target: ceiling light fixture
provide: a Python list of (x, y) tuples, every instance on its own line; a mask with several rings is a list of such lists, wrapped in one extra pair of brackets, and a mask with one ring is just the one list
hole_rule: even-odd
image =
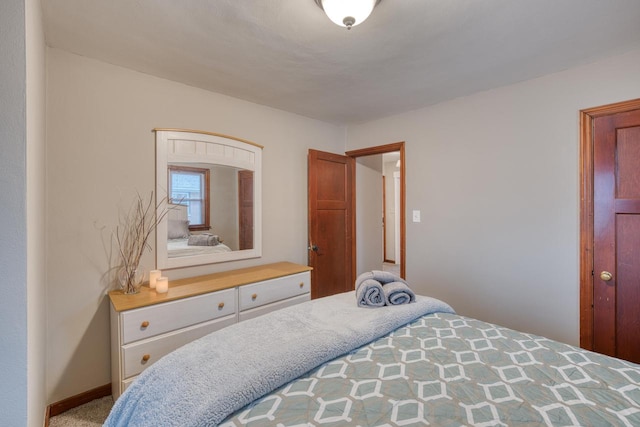
[(349, 29), (353, 26), (359, 25), (367, 19), (376, 5), (381, 1), (379, 0), (315, 0), (316, 4), (323, 10), (331, 21), (338, 25)]

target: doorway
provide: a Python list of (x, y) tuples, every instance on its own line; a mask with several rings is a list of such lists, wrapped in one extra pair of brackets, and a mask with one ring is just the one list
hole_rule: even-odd
[(364, 272), (378, 270), (388, 271), (398, 276), (400, 275), (399, 223), (400, 219), (399, 206), (399, 170), (400, 164), (398, 151), (394, 152), (360, 157), (355, 159), (355, 179), (356, 183), (355, 200), (356, 225), (355, 229), (356, 243), (356, 276)]
[(581, 155), (580, 312), (580, 344), (583, 348), (638, 363), (640, 359), (640, 261), (640, 99), (581, 111)]
[[(373, 226), (369, 230), (375, 234), (379, 229), (381, 234), (379, 257), (378, 255), (379, 266), (386, 260), (391, 271), (398, 271), (401, 278), (406, 278), (405, 250), (406, 246), (405, 223), (405, 158), (404, 141), (385, 145), (349, 151), (344, 154), (352, 158), (358, 163), (366, 163), (368, 158), (375, 156), (381, 156), (381, 160), (377, 160), (381, 175), (385, 177), (384, 182), (385, 187), (388, 191), (372, 189), (378, 191), (381, 199), (388, 194), (392, 195), (391, 200), (380, 201), (376, 206), (359, 207), (373, 210), (373, 216), (377, 215), (379, 227)], [(354, 197), (361, 188), (360, 182), (356, 179)], [(356, 215), (359, 221), (362, 216), (356, 208)], [(393, 260), (384, 255), (393, 252)], [(360, 253), (364, 248), (357, 247), (356, 254)], [(362, 233), (363, 227), (356, 228)], [(361, 241), (356, 232), (356, 240)], [(381, 183), (377, 188), (381, 189), (383, 184)], [(393, 172), (397, 172), (394, 179)], [(358, 255), (358, 260), (363, 258)], [(381, 269), (385, 267), (377, 267)]]

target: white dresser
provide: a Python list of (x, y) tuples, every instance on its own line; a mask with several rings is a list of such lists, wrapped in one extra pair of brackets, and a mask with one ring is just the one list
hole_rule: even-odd
[(126, 295), (119, 291), (110, 291), (112, 395), (116, 400), (139, 373), (166, 354), (187, 343), (226, 326), (310, 299), (310, 267), (286, 262), (277, 263), (196, 277), (170, 281), (168, 293), (159, 294), (144, 285), (138, 294)]

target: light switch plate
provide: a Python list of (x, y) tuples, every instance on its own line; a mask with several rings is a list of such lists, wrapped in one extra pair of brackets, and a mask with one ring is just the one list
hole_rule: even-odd
[(418, 223), (421, 222), (421, 214), (420, 210), (413, 210), (412, 215), (413, 213), (413, 221), (414, 223)]

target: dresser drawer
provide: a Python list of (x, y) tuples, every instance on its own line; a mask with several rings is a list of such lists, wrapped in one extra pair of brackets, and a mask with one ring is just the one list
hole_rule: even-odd
[(122, 313), (122, 343), (127, 344), (142, 339), (148, 338), (168, 332), (236, 313), (236, 289), (229, 289), (212, 293), (126, 311)]
[(301, 273), (264, 281), (249, 285), (244, 285), (239, 288), (239, 307), (240, 311), (254, 308), (273, 302), (310, 292), (310, 272)]
[(135, 378), (137, 378), (137, 376), (135, 377), (132, 377), (127, 379), (123, 381), (122, 382), (121, 393), (123, 393), (131, 384)]
[(138, 374), (165, 355), (178, 348), (190, 342), (222, 328), (236, 323), (236, 316), (232, 315), (224, 318), (214, 320), (160, 336), (122, 346), (123, 374), (123, 378), (125, 379)]
[(268, 313), (277, 310), (304, 302), (310, 300), (310, 292), (305, 294), (301, 295), (288, 299), (268, 304), (252, 309), (239, 312), (239, 321), (242, 321), (254, 318)]

